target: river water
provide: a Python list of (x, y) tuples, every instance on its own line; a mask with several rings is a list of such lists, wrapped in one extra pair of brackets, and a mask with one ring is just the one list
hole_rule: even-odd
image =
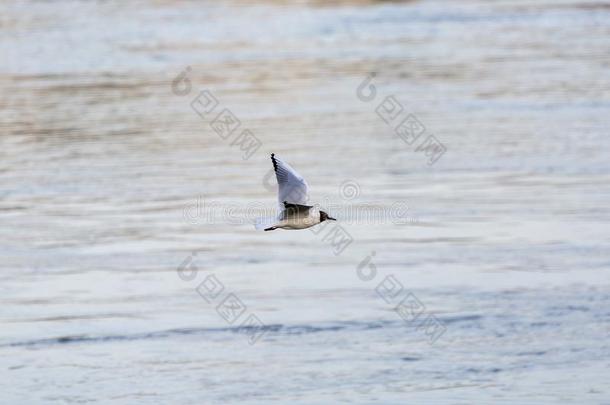
[[(602, 1), (300, 1), (219, 2), (195, 1), (31, 1), (4, 2), (0, 7), (0, 343), (0, 403), (173, 403), (437, 403), (458, 404), (485, 403), (609, 403), (610, 306), (610, 162), (610, 7)], [(309, 182), (312, 199), (340, 221), (304, 231), (255, 232), (251, 219), (274, 210), (276, 196), (269, 155), (272, 151), (296, 168)]]

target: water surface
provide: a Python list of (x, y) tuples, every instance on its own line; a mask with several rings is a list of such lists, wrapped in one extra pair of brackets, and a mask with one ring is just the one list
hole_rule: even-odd
[[(606, 403), (610, 397), (607, 386), (610, 285), (609, 226), (610, 9), (602, 2), (550, 1), (270, 2), (120, 1), (20, 1), (0, 5), (0, 94), (0, 324), (0, 403), (266, 403), (272, 401), (310, 403)], [(291, 163), (311, 184), (311, 200), (330, 207), (354, 241), (339, 253), (327, 237), (330, 230), (256, 233), (248, 220), (254, 209), (274, 209), (276, 196), (266, 180), (272, 151)], [(190, 106), (203, 89), (217, 97), (219, 109), (228, 108), (262, 143), (247, 159), (232, 137), (224, 140)], [(393, 96), (425, 126), (425, 136), (408, 146), (375, 111), (387, 96)], [(232, 324), (221, 317), (215, 307), (231, 292), (248, 308)], [(423, 307), (415, 321), (406, 323), (392, 308), (410, 292)], [(448, 149), (432, 166), (417, 144), (431, 134)], [(225, 289), (209, 304), (196, 289), (211, 274)], [(242, 322), (253, 314), (265, 324), (264, 334), (252, 346)], [(396, 302), (387, 303), (375, 289), (389, 279), (404, 287)], [(377, 207), (390, 215), (376, 221), (353, 218), (353, 209)], [(359, 99), (357, 89), (371, 71), (377, 96), (369, 102)], [(445, 330), (433, 343), (420, 322), (432, 315)], [(198, 267), (188, 282), (175, 271), (182, 264)], [(172, 87), (172, 80), (187, 69), (190, 86)], [(377, 271), (369, 282), (358, 276), (370, 263)], [(216, 207), (213, 220), (197, 204)]]

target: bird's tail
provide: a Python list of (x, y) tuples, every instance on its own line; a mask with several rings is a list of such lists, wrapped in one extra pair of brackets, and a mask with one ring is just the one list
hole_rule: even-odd
[(262, 231), (268, 228), (272, 227), (277, 224), (278, 220), (277, 216), (274, 216), (270, 217), (261, 217), (256, 219), (254, 225), (256, 229), (257, 230)]

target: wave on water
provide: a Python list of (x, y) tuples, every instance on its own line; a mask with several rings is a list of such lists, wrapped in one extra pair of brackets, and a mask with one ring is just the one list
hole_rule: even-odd
[[(170, 338), (183, 335), (207, 335), (229, 333), (247, 333), (256, 327), (250, 326), (232, 326), (230, 327), (198, 328), (179, 328), (160, 331), (119, 335), (73, 335), (13, 342), (0, 344), (0, 348), (9, 347), (48, 346), (71, 344), (142, 340)], [(303, 335), (328, 332), (349, 331), (362, 331), (376, 329), (382, 329), (407, 327), (404, 321), (398, 320), (381, 320), (377, 321), (349, 321), (319, 324), (290, 325), (280, 324), (272, 324), (261, 327), (267, 336), (280, 336)], [(479, 315), (439, 316), (443, 323), (448, 324), (465, 321), (467, 322), (478, 321), (483, 317)]]

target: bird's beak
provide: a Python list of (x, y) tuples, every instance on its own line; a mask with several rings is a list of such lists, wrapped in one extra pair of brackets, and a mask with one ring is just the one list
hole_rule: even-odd
[(327, 220), (331, 220), (336, 221), (336, 219), (331, 217), (327, 217)]

